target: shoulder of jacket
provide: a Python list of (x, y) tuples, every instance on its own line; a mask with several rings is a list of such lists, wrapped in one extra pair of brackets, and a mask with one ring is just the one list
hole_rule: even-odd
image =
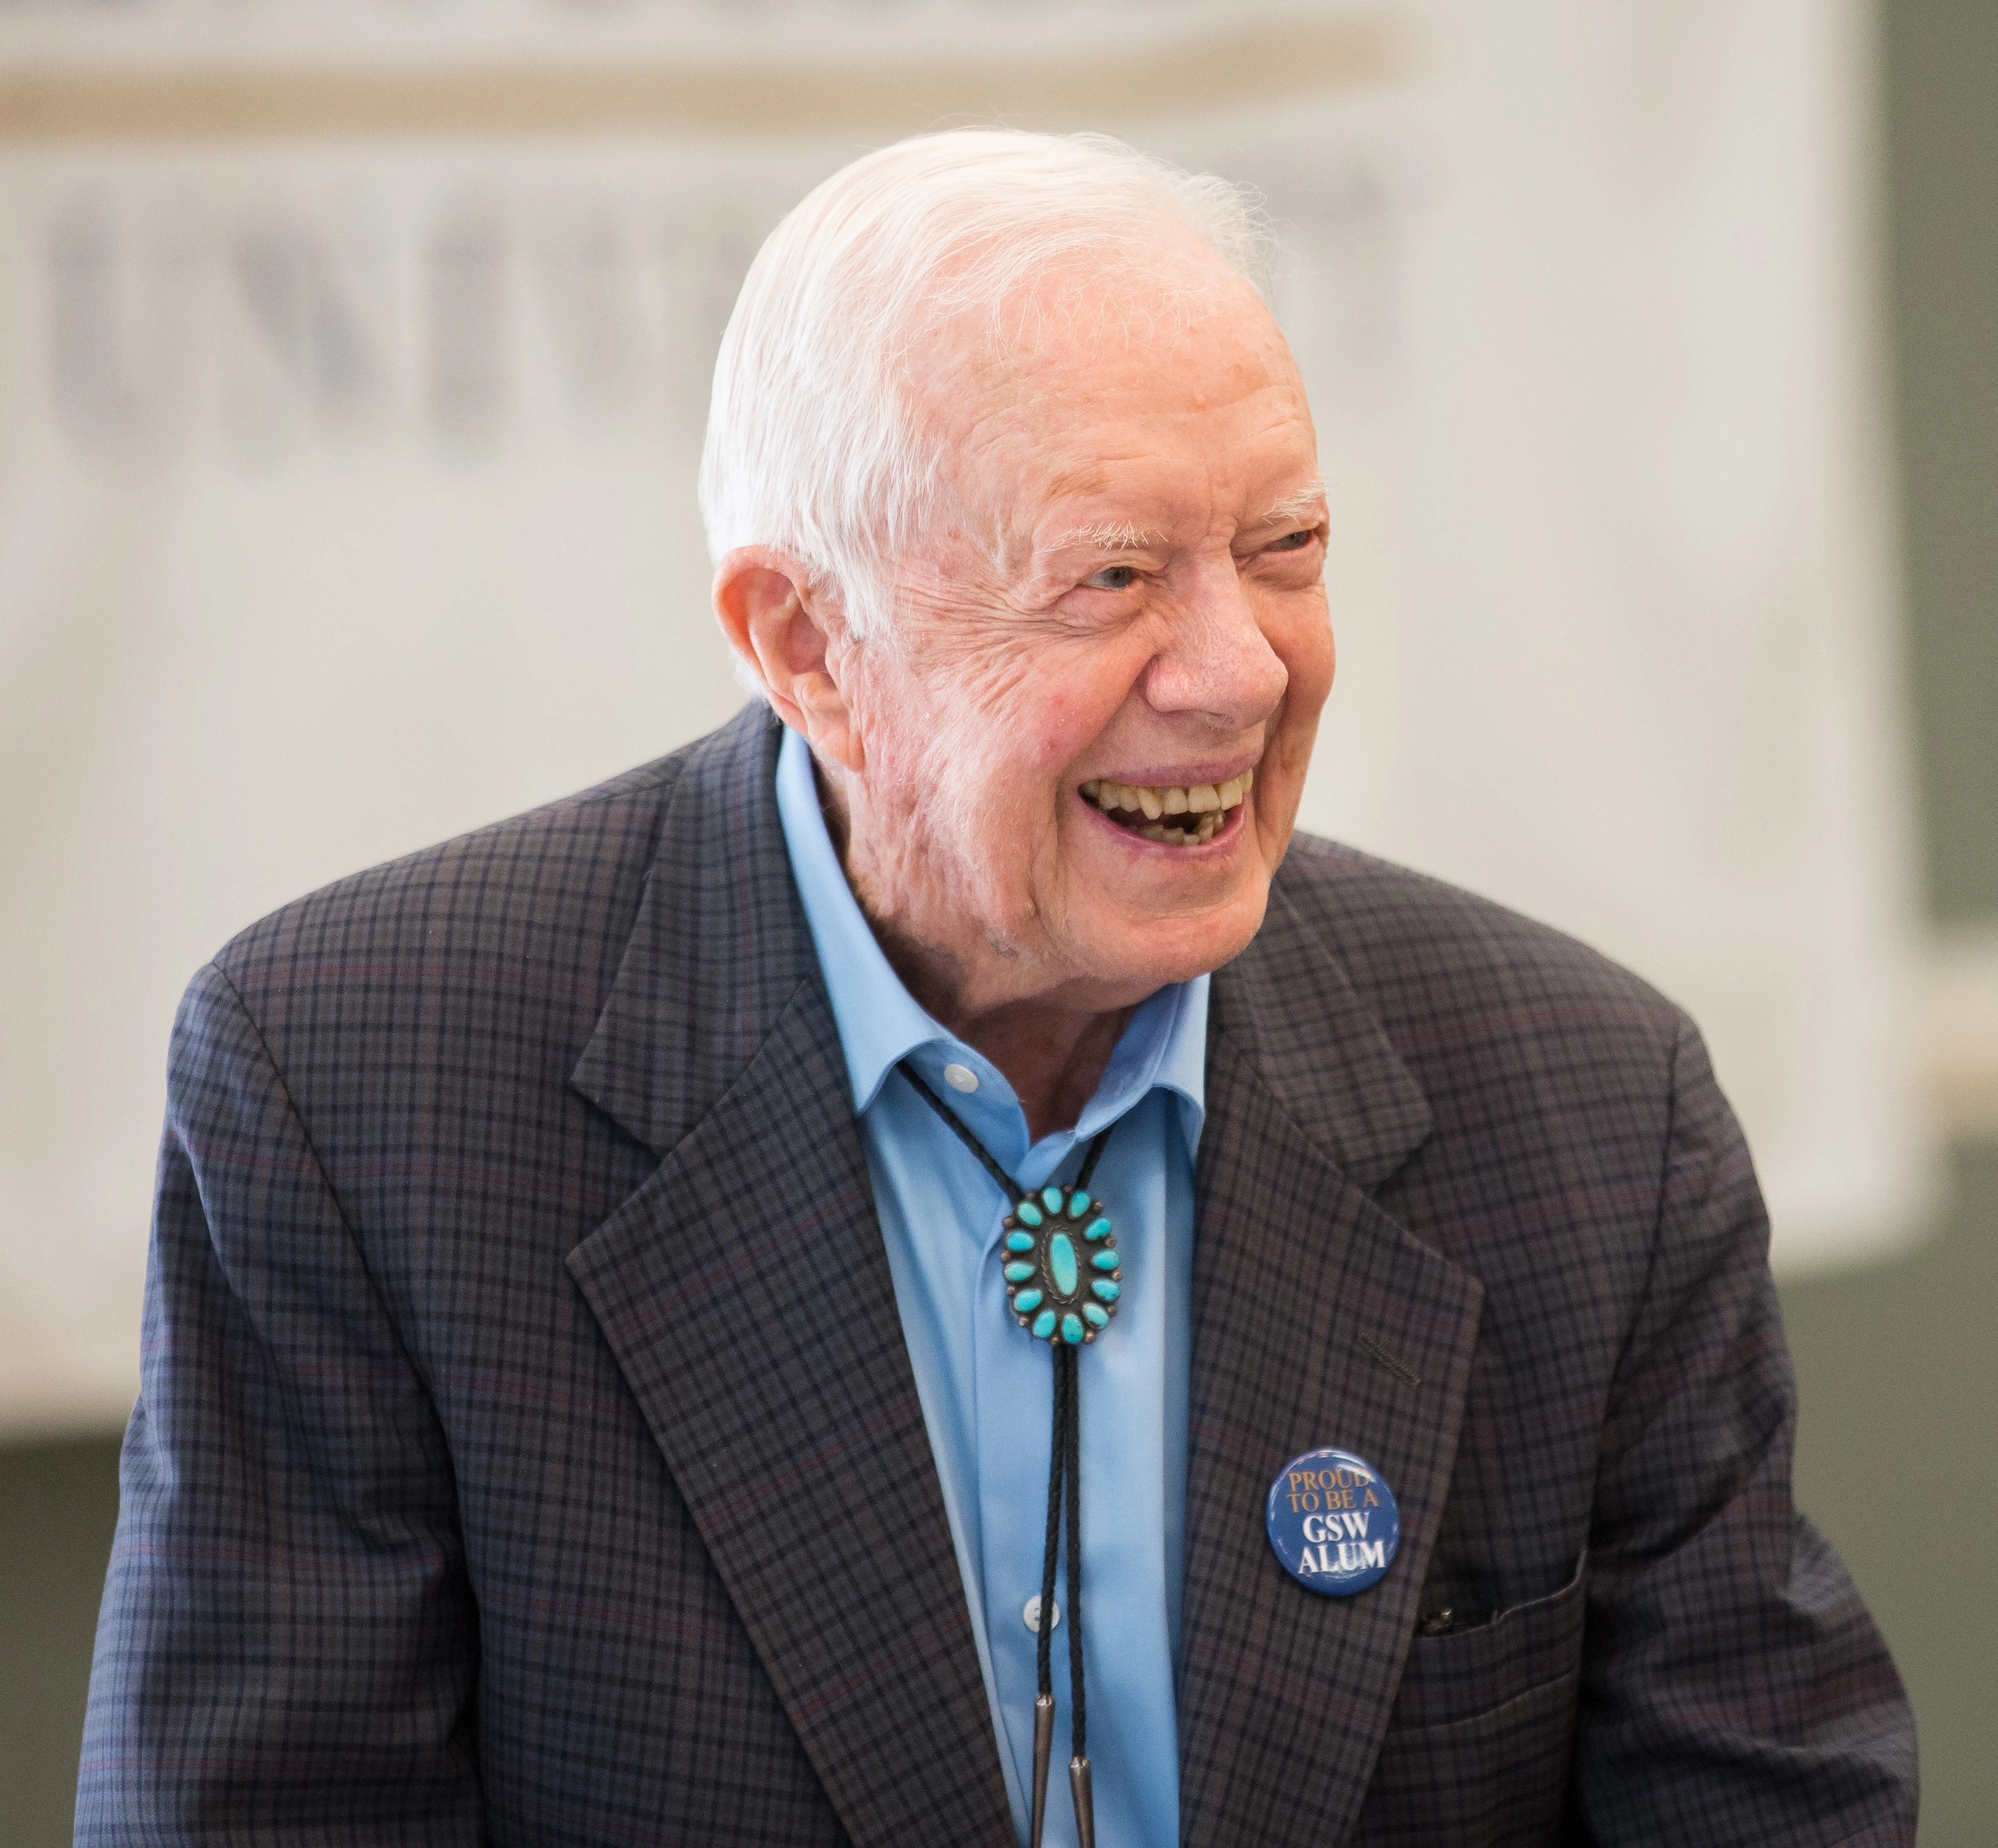
[(678, 791), (741, 773), (759, 747), (759, 717), (747, 710), (736, 720), (666, 756), (533, 810), (337, 880), (278, 909), (232, 938), (213, 959), (261, 1029), (282, 1038), (291, 1024), (345, 1020), (363, 1013), (375, 1021), (412, 1016), (418, 1007), (455, 1009), (482, 993), (534, 1000), (558, 1016), (593, 1016), (611, 982), (660, 853), (662, 831)]
[(1623, 1041), (1632, 1052), (1670, 1062), (1686, 1023), (1683, 1010), (1641, 977), (1568, 933), (1447, 882), (1332, 841), (1299, 834), (1274, 884), (1269, 933), (1336, 959), (1392, 1041), (1409, 1050), (1478, 1038), (1581, 1033)]

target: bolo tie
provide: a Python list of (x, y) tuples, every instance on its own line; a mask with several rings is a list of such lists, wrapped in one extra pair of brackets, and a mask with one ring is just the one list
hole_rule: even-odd
[(1091, 1140), (1074, 1184), (1026, 1190), (1013, 1178), (906, 1060), (899, 1066), (904, 1076), (1002, 1188), (1011, 1206), (1003, 1222), (1004, 1275), (1010, 1312), (1017, 1325), (1051, 1349), (1053, 1373), (1050, 1460), (1037, 1646), (1030, 1848), (1042, 1844), (1056, 1712), (1051, 1650), (1057, 1560), (1066, 1525), (1070, 1663), (1072, 1693), (1070, 1781), (1080, 1848), (1094, 1848), (1093, 1798), (1087, 1743), (1080, 1534), (1079, 1356), (1114, 1318), (1123, 1287), (1116, 1240), (1104, 1202), (1091, 1196), (1089, 1186), (1114, 1124)]

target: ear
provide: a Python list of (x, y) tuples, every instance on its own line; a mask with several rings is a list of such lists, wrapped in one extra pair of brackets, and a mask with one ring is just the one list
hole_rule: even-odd
[(861, 744), (837, 675), (837, 655), (832, 645), (841, 617), (833, 600), (814, 589), (802, 561), (768, 547), (745, 547), (728, 553), (718, 565), (712, 593), (714, 611), (733, 651), (753, 671), (779, 719), (805, 737), (817, 754), (853, 772), (863, 768)]

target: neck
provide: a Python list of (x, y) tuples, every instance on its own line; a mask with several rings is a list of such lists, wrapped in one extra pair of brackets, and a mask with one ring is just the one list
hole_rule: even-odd
[(841, 795), (814, 762), (815, 780), (828, 831), (851, 886), (886, 957), (911, 993), (930, 1015), (989, 1059), (1004, 1075), (1023, 1105), (1032, 1141), (1073, 1124), (1093, 1094), (1136, 1004), (1104, 1009), (1091, 1008), (1053, 997), (1015, 998), (983, 1003), (971, 997), (964, 970), (947, 955), (917, 941), (873, 914), (852, 874), (849, 820)]
[(1090, 1009), (1052, 996), (1008, 999), (981, 1006), (967, 1000), (966, 988), (950, 960), (869, 918), (876, 939), (900, 979), (925, 1011), (996, 1066), (1011, 1085), (1027, 1116), (1031, 1141), (1073, 1124), (1096, 1089), (1134, 1006)]
[(1028, 1120), (1030, 1142), (1074, 1124), (1097, 1088), (1132, 1009), (1095, 1014), (1072, 1013), (1026, 1002), (1002, 1007), (974, 1019), (952, 1021), (932, 1007), (930, 1010), (999, 1068), (1020, 1098)]

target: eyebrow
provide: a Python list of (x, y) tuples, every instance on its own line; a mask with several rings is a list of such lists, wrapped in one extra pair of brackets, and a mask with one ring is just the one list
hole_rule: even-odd
[(1307, 516), (1322, 517), (1326, 510), (1329, 498), (1322, 476), (1315, 476), (1306, 485), (1270, 508), (1258, 524), (1266, 526), (1305, 520)]
[[(1126, 521), (1103, 521), (1066, 530), (1053, 536), (1042, 548), (1049, 552), (1079, 547), (1101, 551), (1139, 550), (1163, 542), (1163, 534)], [(1258, 521), (1252, 523), (1252, 529), (1323, 516), (1328, 497), (1322, 477), (1315, 476), (1308, 483), (1268, 509)]]
[(1136, 550), (1161, 542), (1162, 535), (1129, 522), (1107, 521), (1067, 530), (1053, 536), (1043, 549), (1051, 551), (1084, 547), (1095, 550)]

